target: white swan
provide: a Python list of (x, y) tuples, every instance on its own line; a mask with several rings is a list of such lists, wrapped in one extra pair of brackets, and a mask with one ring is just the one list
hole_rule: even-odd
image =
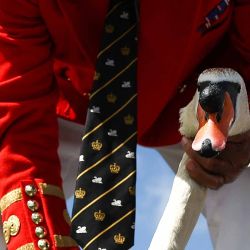
[[(231, 69), (217, 68), (206, 70), (198, 77), (198, 83), (199, 89), (190, 103), (180, 111), (180, 121), (181, 125), (180, 130), (181, 134), (191, 138), (195, 138), (191, 148), (208, 157), (213, 155), (222, 150), (225, 146), (227, 134), (231, 136), (243, 133), (250, 129), (250, 123), (249, 106), (245, 84), (241, 76), (235, 71)], [(187, 243), (203, 207), (206, 194), (206, 188), (200, 186), (190, 178), (186, 170), (186, 163), (189, 157), (184, 153), (183, 157), (180, 163), (178, 171), (175, 178), (169, 200), (149, 248), (151, 250), (183, 250)], [(208, 112), (204, 112), (201, 106), (206, 109), (206, 105), (210, 105), (216, 103), (211, 109), (215, 109), (221, 101), (222, 103), (221, 108), (222, 110), (220, 116), (224, 111), (227, 115), (228, 131), (217, 131), (219, 136), (218, 141), (210, 140), (209, 143), (204, 143), (204, 132), (208, 134), (206, 129), (211, 129), (211, 124), (210, 117), (205, 117)], [(210, 84), (221, 88), (223, 95), (219, 95), (211, 102), (206, 100), (211, 89)], [(201, 115), (199, 112), (203, 113), (206, 121), (203, 120), (203, 124), (196, 119)], [(215, 110), (211, 110), (211, 113), (218, 112)], [(219, 119), (224, 119), (224, 117), (219, 117)]]

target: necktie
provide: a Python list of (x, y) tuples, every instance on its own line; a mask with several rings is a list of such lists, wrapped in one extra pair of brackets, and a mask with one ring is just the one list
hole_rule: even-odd
[(75, 192), (72, 220), (72, 236), (83, 249), (108, 250), (127, 250), (133, 245), (135, 224), (135, 190), (136, 168), (136, 146), (137, 140), (136, 111), (137, 105), (136, 78), (137, 46), (137, 8), (135, 0), (129, 0), (117, 1), (111, 0), (109, 10), (106, 17), (103, 37), (100, 51), (97, 57), (96, 69), (85, 127), (85, 133), (82, 140), (81, 154), (79, 160), (79, 166)]

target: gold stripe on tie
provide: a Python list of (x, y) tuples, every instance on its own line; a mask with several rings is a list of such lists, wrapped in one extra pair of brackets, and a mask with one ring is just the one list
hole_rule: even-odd
[(116, 39), (106, 47), (102, 50), (101, 50), (97, 56), (98, 59), (105, 51), (106, 51), (110, 48), (120, 40), (134, 28), (137, 26), (135, 24), (128, 29), (128, 30), (123, 33)]
[(94, 128), (83, 136), (82, 139), (83, 140), (85, 139), (91, 134), (102, 126), (106, 123), (116, 115), (121, 112), (125, 107), (126, 109), (126, 106), (134, 100), (137, 95), (136, 93), (135, 95), (134, 95), (123, 105), (116, 111), (110, 116), (102, 122), (99, 124)]
[(124, 1), (121, 1), (114, 6), (113, 7), (108, 13), (107, 12), (106, 18), (111, 14), (113, 13), (116, 8), (117, 10), (117, 6), (118, 8), (122, 3)]
[(137, 58), (136, 58), (131, 62), (123, 69), (111, 79), (107, 82), (104, 84), (98, 89), (90, 95), (90, 99), (91, 99), (98, 93), (106, 87), (111, 83), (123, 73), (131, 67), (137, 60)]
[(80, 210), (77, 214), (75, 214), (71, 220), (72, 222), (84, 211), (89, 207), (102, 198), (108, 194), (122, 184), (137, 172), (135, 171), (132, 172), (127, 176), (108, 190), (99, 196), (87, 205)]
[(136, 132), (134, 133), (130, 136), (122, 143), (114, 149), (108, 154), (106, 155), (98, 161), (91, 166), (85, 170), (83, 171), (78, 175), (76, 180), (77, 180), (86, 173), (95, 167), (103, 161), (113, 154), (122, 147), (138, 133)]
[(22, 200), (22, 193), (21, 188), (20, 188), (13, 190), (9, 192), (2, 197), (0, 201), (0, 205), (1, 213), (11, 205), (16, 202)]
[(101, 232), (88, 242), (83, 249), (84, 250), (88, 248), (95, 240), (104, 234), (112, 228), (117, 224), (123, 220), (134, 212), (135, 212), (135, 209), (133, 209), (131, 210), (122, 217), (113, 223), (108, 227)]

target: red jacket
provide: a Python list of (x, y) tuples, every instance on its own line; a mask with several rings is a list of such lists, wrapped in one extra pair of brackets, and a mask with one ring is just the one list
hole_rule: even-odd
[[(58, 204), (56, 198), (43, 196), (39, 188), (40, 182), (61, 188), (59, 161), (56, 152), (58, 143), (57, 138), (56, 111), (61, 116), (84, 124), (88, 96), (92, 83), (96, 57), (102, 32), (108, 0), (0, 0), (0, 167), (0, 198), (16, 189), (20, 189), (25, 197), (24, 187), (28, 181), (38, 188), (37, 199), (42, 205), (41, 212), (47, 222), (49, 232), (47, 238), (55, 246), (54, 234), (67, 234), (67, 225), (61, 225), (62, 219), (53, 215), (64, 209), (64, 203), (48, 212), (48, 205), (53, 208), (53, 203)], [(154, 146), (176, 143), (180, 138), (178, 131), (178, 110), (191, 99), (196, 87), (195, 82), (200, 71), (208, 67), (231, 67), (239, 71), (245, 79), (247, 86), (250, 87), (250, 0), (204, 0), (182, 1), (159, 0), (155, 2), (148, 0), (142, 0), (140, 8), (140, 23), (138, 69), (138, 109), (138, 139), (141, 144)], [(22, 244), (36, 242), (37, 238), (34, 234), (34, 226), (30, 221), (23, 198), (14, 202), (3, 211), (3, 220), (7, 222), (10, 215), (15, 214), (21, 218), (22, 222), (33, 226), (29, 230), (24, 226), (20, 228), (19, 234), (26, 237), (10, 236), (9, 249), (15, 249)]]

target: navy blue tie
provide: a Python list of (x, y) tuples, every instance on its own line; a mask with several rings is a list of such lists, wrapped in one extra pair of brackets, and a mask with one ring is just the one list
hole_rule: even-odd
[(136, 68), (137, 60), (137, 6), (135, 0), (116, 1), (111, 1), (105, 22), (104, 33), (99, 54), (98, 55), (93, 87), (90, 99), (85, 130), (82, 140), (81, 154), (79, 160), (79, 169), (76, 184), (72, 221), (72, 236), (83, 249), (108, 250), (114, 250), (118, 249), (127, 250), (133, 246), (135, 226), (135, 198), (136, 164), (137, 122), (136, 116), (137, 110)]

